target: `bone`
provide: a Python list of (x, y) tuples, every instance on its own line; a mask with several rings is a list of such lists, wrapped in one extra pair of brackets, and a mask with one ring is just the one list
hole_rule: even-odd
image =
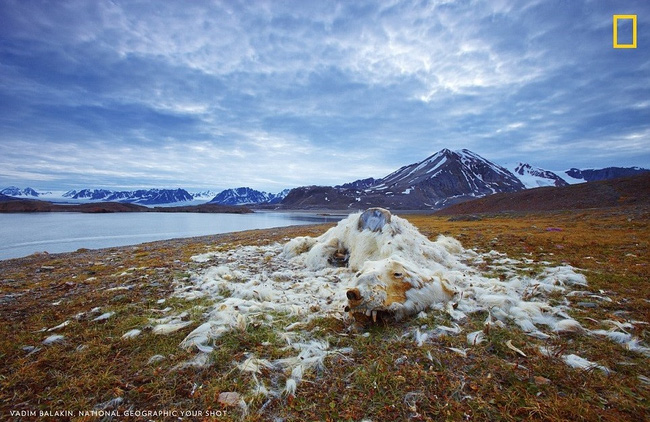
[(359, 219), (358, 228), (360, 232), (366, 229), (374, 232), (378, 232), (382, 230), (383, 226), (391, 222), (391, 214), (388, 210), (381, 208), (370, 208), (362, 213)]

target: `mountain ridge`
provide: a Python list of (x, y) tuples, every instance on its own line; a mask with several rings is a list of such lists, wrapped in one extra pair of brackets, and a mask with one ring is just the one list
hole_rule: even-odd
[[(69, 190), (53, 200), (62, 201), (97, 202), (104, 201), (137, 204), (151, 206), (189, 206), (203, 203), (225, 205), (245, 205), (269, 209), (360, 209), (372, 206), (382, 206), (394, 209), (439, 209), (456, 203), (502, 192), (512, 192), (543, 186), (564, 186), (579, 183), (608, 179), (650, 171), (639, 167), (608, 167), (601, 169), (581, 169), (574, 168), (564, 171), (552, 171), (521, 162), (513, 166), (496, 164), (467, 149), (455, 151), (445, 148), (420, 161), (402, 167), (379, 179), (371, 177), (335, 186), (302, 186), (292, 189), (286, 189), (276, 194), (245, 187), (226, 189), (216, 193), (210, 190), (192, 193), (184, 189), (140, 189), (131, 191), (102, 189)], [(52, 201), (52, 192), (39, 192), (29, 187), (22, 189), (11, 186), (3, 189), (0, 193), (15, 198), (45, 198)]]
[(506, 169), (466, 149), (455, 151), (444, 149), (421, 161), (404, 166), (380, 179), (369, 178), (333, 187), (313, 186), (293, 189), (281, 203), (284, 208), (315, 208), (319, 207), (344, 209), (363, 208), (370, 206), (379, 206), (395, 209), (433, 209), (469, 199), (499, 192), (507, 192), (525, 189), (524, 185)]

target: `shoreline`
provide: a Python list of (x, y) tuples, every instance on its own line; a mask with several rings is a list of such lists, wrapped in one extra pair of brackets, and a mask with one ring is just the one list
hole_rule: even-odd
[(130, 203), (114, 202), (105, 202), (74, 204), (59, 204), (47, 201), (33, 200), (10, 199), (0, 201), (0, 213), (38, 213), (61, 212), (90, 213), (145, 213), (152, 212), (175, 213), (181, 212), (186, 213), (192, 212), (199, 213), (228, 213), (241, 214), (254, 212), (249, 208), (242, 206), (232, 206), (213, 204), (207, 204), (180, 206), (158, 207), (149, 207), (142, 205)]
[(182, 237), (142, 242), (127, 245), (103, 247), (104, 248), (79, 248), (73, 251), (61, 252), (51, 252), (44, 251), (36, 252), (20, 257), (0, 259), (0, 273), (4, 265), (10, 261), (30, 261), (47, 260), (67, 258), (71, 255), (89, 255), (96, 254), (100, 255), (109, 252), (121, 252), (129, 250), (134, 251), (142, 249), (147, 250), (153, 250), (159, 248), (175, 247), (175, 248), (208, 246), (230, 241), (240, 238), (248, 238), (255, 236), (273, 239), (286, 231), (286, 235), (303, 230), (312, 231), (322, 227), (324, 232), (327, 228), (331, 226), (332, 222), (325, 222), (306, 225), (299, 225), (281, 226), (263, 229), (252, 229), (205, 235)]

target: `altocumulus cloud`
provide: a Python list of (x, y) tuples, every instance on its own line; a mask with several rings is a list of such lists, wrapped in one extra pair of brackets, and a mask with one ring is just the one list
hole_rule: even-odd
[[(197, 187), (223, 188), (244, 185), (272, 191), (305, 184), (337, 184), (363, 177), (379, 177), (443, 148), (468, 148), (499, 162), (525, 160), (554, 170), (573, 166), (650, 165), (650, 57), (648, 53), (650, 2), (639, 1), (451, 1), (185, 2), (86, 1), (36, 2), (0, 0), (0, 183), (55, 188), (95, 186), (118, 187)], [(612, 14), (638, 14), (638, 49), (612, 49)]]

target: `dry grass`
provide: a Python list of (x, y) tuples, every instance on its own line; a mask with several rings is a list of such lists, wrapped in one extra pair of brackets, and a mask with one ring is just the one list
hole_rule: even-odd
[[(188, 257), (217, 248), (228, 249), (243, 244), (263, 244), (299, 235), (323, 233), (325, 226), (244, 232), (239, 234), (162, 242), (124, 248), (29, 257), (0, 263), (0, 360), (0, 413), (3, 419), (12, 419), (11, 412), (74, 411), (73, 420), (97, 420), (79, 413), (121, 397), (123, 401), (109, 408), (122, 413), (132, 410), (195, 412), (189, 420), (329, 420), (333, 421), (396, 420), (649, 420), (650, 388), (638, 376), (650, 377), (647, 358), (604, 340), (586, 336), (561, 336), (546, 342), (529, 338), (516, 330), (490, 330), (486, 342), (468, 350), (466, 358), (447, 349), (465, 347), (465, 335), (442, 337), (435, 343), (418, 347), (404, 334), (415, 326), (451, 324), (446, 315), (433, 313), (426, 319), (370, 328), (367, 335), (351, 335), (342, 321), (324, 318), (313, 321), (307, 329), (328, 340), (333, 348), (352, 347), (352, 355), (328, 357), (325, 370), (307, 373), (295, 396), (268, 399), (250, 396), (251, 376), (235, 369), (232, 361), (241, 361), (247, 352), (277, 358), (284, 357), (278, 333), (266, 326), (253, 326), (220, 337), (209, 368), (176, 368), (196, 355), (177, 347), (183, 338), (200, 323), (202, 310), (211, 304), (209, 299), (190, 301), (169, 298), (174, 282), (205, 265), (192, 262)], [(585, 270), (591, 291), (604, 291), (613, 302), (599, 302), (594, 309), (577, 305), (584, 298), (577, 298), (572, 316), (590, 329), (603, 328), (598, 321), (609, 319), (650, 321), (650, 213), (642, 208), (616, 208), (607, 210), (491, 216), (478, 221), (452, 222), (440, 217), (414, 216), (407, 218), (432, 239), (441, 233), (457, 237), (465, 246), (483, 252), (493, 249), (513, 257), (557, 264), (564, 262)], [(160, 317), (159, 309), (170, 306), (176, 314), (187, 309), (194, 324), (170, 336), (160, 336), (147, 332), (129, 341), (120, 338), (126, 331), (146, 325), (150, 318)], [(613, 369), (613, 374), (572, 369), (555, 359), (540, 355), (536, 346), (544, 344), (559, 353), (575, 353)], [(226, 407), (217, 401), (220, 392), (239, 392), (249, 403), (249, 413), (244, 417), (238, 407)], [(40, 332), (68, 320), (72, 323), (57, 332), (65, 336), (64, 342), (47, 346), (40, 343), (53, 332)], [(465, 332), (482, 329), (483, 315), (478, 314), (466, 326)], [(632, 333), (649, 345), (650, 336), (642, 324)], [(164, 417), (120, 417), (115, 420), (172, 420)], [(504, 345), (509, 339), (528, 356), (521, 357)], [(96, 316), (108, 311), (116, 313), (106, 321), (92, 321)], [(152, 355), (163, 355), (166, 359), (148, 364)], [(100, 306), (99, 313), (74, 316)], [(30, 354), (23, 346), (36, 346), (42, 349)], [(107, 290), (121, 286), (131, 286), (129, 290)], [(39, 419), (28, 414), (19, 420)]]

